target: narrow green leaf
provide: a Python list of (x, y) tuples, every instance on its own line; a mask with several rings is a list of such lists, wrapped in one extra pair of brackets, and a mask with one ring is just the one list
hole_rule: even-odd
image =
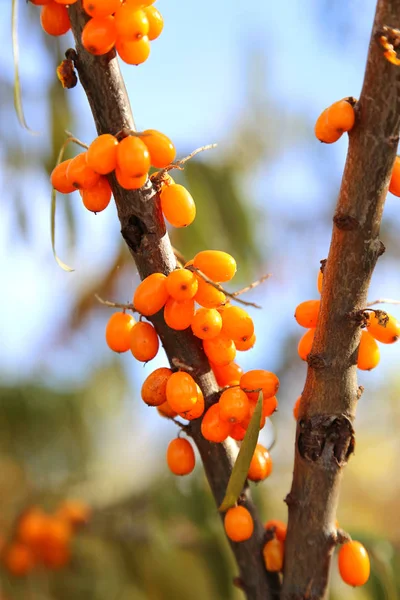
[(259, 432), (262, 413), (263, 394), (260, 390), (257, 404), (243, 440), (229, 480), (224, 498), (218, 510), (224, 512), (235, 505), (239, 496), (242, 492), (245, 483), (252, 458), (257, 444)]
[(57, 256), (55, 248), (55, 225), (56, 203), (56, 198), (57, 192), (53, 187), (51, 197), (51, 238), (52, 248), (53, 254), (58, 265), (64, 270), (68, 272), (73, 272), (73, 269), (67, 265)]
[(18, 8), (17, 6), (18, 0), (12, 0), (12, 44), (14, 68), (14, 105), (18, 119), (21, 125), (33, 135), (39, 135), (39, 132), (33, 130), (27, 125), (24, 114), (22, 104), (20, 79), (19, 72), (19, 54), (18, 31)]

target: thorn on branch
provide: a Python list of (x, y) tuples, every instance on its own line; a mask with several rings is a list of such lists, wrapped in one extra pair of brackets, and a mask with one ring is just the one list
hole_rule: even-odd
[(347, 532), (340, 528), (336, 530), (336, 544), (339, 545), (343, 544), (352, 540), (351, 536)]
[(356, 396), (358, 401), (360, 399), (364, 391), (364, 386), (360, 385), (361, 386), (358, 386), (357, 392)]

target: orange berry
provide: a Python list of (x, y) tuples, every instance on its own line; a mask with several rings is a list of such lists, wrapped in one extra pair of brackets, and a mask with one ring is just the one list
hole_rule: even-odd
[(161, 190), (160, 196), (161, 202), (161, 206), (164, 216), (169, 223), (175, 227), (180, 228), (188, 226), (194, 221), (196, 214), (196, 207), (193, 198), (184, 186), (177, 184), (171, 184), (173, 185), (164, 186)]
[(43, 30), (50, 35), (55, 36), (59, 36), (68, 32), (71, 26), (69, 18), (68, 12), (65, 6), (52, 2), (51, 3), (44, 5), (41, 11), (40, 19)]
[(191, 324), (195, 311), (195, 304), (193, 299), (190, 299), (180, 302), (172, 298), (169, 298), (166, 303), (164, 309), (164, 319), (166, 323), (170, 328), (178, 331), (187, 329)]
[(142, 132), (141, 136), (149, 151), (152, 166), (162, 169), (166, 167), (173, 162), (176, 156), (176, 150), (171, 140), (164, 134), (156, 130), (149, 129)]
[(144, 143), (137, 136), (128, 136), (119, 143), (117, 150), (117, 166), (126, 177), (135, 177), (135, 178), (144, 176), (148, 171), (150, 167), (150, 155)]
[(125, 0), (125, 3), (130, 6), (138, 8), (146, 7), (153, 4), (156, 0)]
[(191, 323), (192, 330), (195, 336), (203, 340), (215, 338), (221, 332), (222, 324), (222, 317), (216, 309), (199, 308), (195, 313)]
[(109, 205), (112, 195), (112, 191), (107, 179), (105, 176), (100, 176), (98, 182), (89, 188), (87, 189), (80, 190), (81, 195), (84, 206), (90, 211), (96, 213), (103, 211)]
[(110, 318), (106, 327), (106, 342), (110, 349), (116, 352), (126, 352), (130, 347), (130, 336), (131, 330), (135, 323), (135, 319), (131, 316), (122, 312), (115, 312)]
[(178, 413), (172, 409), (167, 401), (165, 401), (165, 402), (158, 406), (157, 405), (157, 410), (160, 415), (166, 418), (171, 418), (175, 417)]
[(325, 109), (320, 115), (317, 120), (315, 126), (314, 131), (315, 135), (319, 141), (326, 143), (333, 143), (337, 141), (341, 137), (343, 132), (337, 131), (330, 126), (329, 121), (329, 116), (328, 109)]
[(400, 156), (396, 156), (394, 163), (389, 186), (389, 191), (394, 195), (398, 197), (400, 197)]
[(66, 176), (69, 183), (78, 189), (86, 189), (92, 187), (98, 182), (100, 175), (97, 173), (87, 165), (86, 157), (87, 153), (86, 152), (82, 152), (72, 159), (67, 168), (66, 172)]
[(278, 572), (283, 570), (284, 554), (284, 542), (276, 538), (268, 541), (264, 546), (263, 551), (263, 555), (265, 566), (267, 571), (272, 572)]
[(357, 367), (362, 370), (370, 370), (376, 367), (380, 360), (380, 352), (379, 347), (373, 336), (367, 331), (362, 331), (361, 336), (360, 343), (358, 351), (357, 363)]
[(197, 276), (198, 282), (198, 290), (195, 296), (195, 301), (200, 305), (205, 308), (217, 308), (224, 304), (226, 300), (226, 296), (223, 292), (218, 290), (199, 276)]
[(395, 319), (392, 315), (388, 314), (382, 316), (378, 313), (372, 312), (368, 312), (367, 328), (368, 332), (378, 341), (382, 343), (389, 344), (396, 342), (400, 336), (400, 322)]
[(18, 540), (30, 547), (33, 548), (37, 547), (41, 540), (46, 521), (46, 516), (39, 508), (32, 508), (23, 514), (20, 519), (17, 526), (17, 534)]
[(139, 189), (144, 186), (147, 180), (147, 173), (139, 177), (130, 177), (125, 175), (117, 166), (115, 170), (115, 174), (119, 185), (125, 189), (130, 190), (134, 190)]
[(240, 383), (240, 379), (243, 373), (242, 368), (236, 363), (232, 362), (227, 365), (220, 366), (213, 364), (211, 365), (218, 384), (221, 387), (237, 385)]
[(58, 164), (53, 170), (50, 178), (52, 186), (55, 189), (59, 192), (65, 194), (71, 193), (77, 189), (70, 183), (67, 178), (66, 173), (70, 163), (71, 163), (72, 159), (68, 159)]
[(226, 282), (232, 279), (236, 272), (236, 261), (231, 255), (225, 252), (212, 250), (207, 250), (198, 253), (194, 258), (194, 266), (207, 276), (210, 280), (217, 282)]
[(188, 411), (178, 413), (180, 416), (188, 420), (193, 420), (198, 418), (203, 415), (205, 407), (205, 403), (203, 394), (199, 386), (197, 386), (197, 400), (193, 408)]
[(315, 333), (315, 328), (310, 328), (306, 332), (301, 338), (298, 345), (298, 354), (302, 360), (306, 361), (308, 356), (311, 352)]
[(130, 349), (134, 357), (141, 362), (146, 362), (153, 359), (157, 354), (159, 347), (159, 339), (154, 327), (150, 323), (138, 322), (132, 327), (130, 334)]
[(219, 366), (227, 365), (233, 361), (234, 361), (236, 354), (236, 350), (234, 342), (221, 334), (211, 339), (205, 339), (203, 342), (203, 348), (206, 355), (211, 362)]
[(345, 583), (354, 586), (359, 586), (363, 585), (368, 581), (370, 573), (370, 562), (368, 554), (365, 548), (360, 542), (354, 541), (349, 541), (342, 545), (338, 554), (338, 563), (340, 575)]
[(256, 337), (253, 333), (250, 337), (244, 336), (242, 338), (236, 339), (234, 341), (237, 350), (240, 351), (247, 351), (254, 347), (256, 341)]
[(263, 397), (263, 402), (262, 413), (265, 418), (269, 417), (271, 415), (277, 410), (278, 406), (278, 401), (275, 395), (271, 397)]
[(193, 449), (189, 441), (182, 438), (176, 438), (170, 442), (167, 451), (167, 463), (169, 468), (173, 474), (182, 476), (190, 473), (193, 471), (195, 464), (195, 457)]
[(90, 53), (94, 55), (103, 55), (111, 51), (115, 44), (117, 37), (114, 19), (113, 15), (112, 16), (96, 17), (90, 19), (85, 25), (82, 31), (81, 41), (84, 48)]
[(137, 65), (144, 63), (148, 58), (150, 54), (150, 42), (147, 36), (143, 36), (141, 39), (133, 40), (128, 40), (124, 38), (117, 38), (116, 45), (116, 49), (120, 57), (126, 64)]
[(166, 397), (170, 407), (178, 413), (189, 411), (194, 407), (198, 399), (198, 386), (190, 374), (180, 371), (172, 374), (167, 381), (166, 392)]
[[(256, 407), (256, 402), (250, 401), (249, 409), (249, 413), (245, 420), (240, 424), (246, 429), (248, 428)], [(259, 427), (260, 431), (264, 427), (266, 422), (266, 418), (263, 413), (261, 415)]]
[(166, 287), (169, 294), (174, 300), (181, 301), (191, 299), (195, 296), (198, 288), (198, 281), (194, 274), (186, 269), (176, 269), (167, 276)]
[(3, 556), (4, 563), (7, 569), (13, 576), (20, 577), (24, 576), (31, 572), (35, 565), (35, 558), (31, 549), (27, 546), (18, 542), (13, 542)]
[(323, 278), (323, 274), (321, 270), (318, 272), (317, 283), (317, 288), (319, 293), (323, 292), (322, 291)]
[[(121, 6), (122, 0), (82, 0), (82, 5), (87, 14), (93, 18), (106, 17), (114, 14), (118, 9)], [(66, 3), (71, 3), (67, 0), (66, 0)]]
[(39, 556), (42, 561), (48, 568), (55, 569), (63, 567), (68, 562), (70, 557), (69, 546), (72, 532), (71, 525), (64, 520), (56, 517), (47, 516), (39, 551)]
[(258, 369), (256, 370), (251, 370), (242, 375), (240, 382), (240, 386), (247, 394), (250, 400), (257, 402), (259, 394), (259, 391), (251, 391), (261, 389), (263, 393), (264, 398), (269, 398), (275, 395), (279, 388), (279, 379), (274, 373), (264, 370)]
[[(77, 0), (55, 0), (56, 3), (64, 5), (69, 5), (73, 4), (77, 2)], [(46, 1), (45, 3), (47, 3)]]
[(118, 38), (122, 38), (129, 41), (140, 40), (143, 36), (147, 36), (149, 29), (149, 22), (146, 14), (143, 10), (135, 8), (127, 4), (122, 4), (115, 13), (115, 24)]
[(65, 500), (61, 505), (57, 511), (56, 515), (58, 519), (64, 520), (74, 529), (78, 528), (88, 523), (91, 515), (91, 508), (84, 502), (77, 500)]
[(293, 415), (296, 421), (297, 421), (299, 417), (300, 405), (301, 400), (302, 396), (300, 395), (297, 399), (293, 408)]
[(171, 368), (156, 368), (145, 380), (141, 389), (141, 396), (144, 402), (150, 406), (161, 406), (167, 402), (166, 389), (168, 380), (172, 374)]
[(311, 300), (300, 303), (297, 307), (294, 316), (299, 325), (308, 329), (316, 327), (320, 306), (320, 300)]
[(230, 433), (229, 436), (237, 441), (242, 441), (244, 438), (246, 433), (246, 429), (241, 425), (243, 424), (236, 423), (232, 425)]
[(315, 135), (321, 142), (332, 143), (338, 140), (345, 131), (351, 130), (354, 125), (355, 119), (355, 114), (353, 106), (346, 100), (339, 100), (323, 111), (317, 120), (315, 127)]
[(163, 18), (161, 14), (153, 5), (149, 7), (145, 7), (144, 11), (147, 17), (149, 26), (148, 35), (150, 41), (157, 39), (160, 35), (162, 31), (164, 26), (164, 22)]
[(226, 534), (232, 541), (237, 542), (245, 541), (251, 537), (254, 529), (254, 525), (252, 517), (249, 511), (244, 506), (237, 506), (232, 508), (231, 508), (226, 512), (224, 520), (224, 526)]
[(265, 479), (271, 474), (272, 470), (272, 460), (268, 451), (263, 445), (257, 444), (256, 448), (252, 457), (248, 473), (247, 478), (252, 481), (257, 482), (261, 481)]
[(112, 134), (102, 134), (95, 139), (90, 145), (87, 152), (86, 158), (88, 166), (98, 173), (104, 175), (111, 173), (117, 167), (117, 155), (118, 141)]
[(236, 306), (227, 306), (222, 312), (222, 333), (227, 336), (235, 340), (242, 338), (250, 338), (254, 333), (254, 324), (252, 319), (244, 309)]
[(34, 5), (39, 6), (43, 6), (48, 4), (54, 1), (55, 0), (28, 0)]
[(238, 387), (233, 387), (224, 391), (221, 395), (219, 401), (220, 416), (221, 420), (230, 422), (231, 423), (241, 423), (245, 420), (249, 413), (249, 408), (250, 406), (248, 396)]
[(232, 427), (231, 423), (224, 421), (220, 418), (220, 412), (219, 403), (216, 403), (209, 408), (204, 415), (201, 425), (201, 431), (204, 438), (209, 441), (216, 443), (223, 442), (230, 434)]
[(284, 542), (286, 538), (287, 530), (287, 526), (283, 521), (273, 519), (266, 522), (264, 526), (265, 530), (269, 531), (273, 531), (276, 538), (282, 542)]
[(137, 311), (145, 316), (149, 316), (153, 315), (163, 308), (169, 297), (166, 287), (166, 276), (161, 273), (153, 273), (144, 279), (139, 285), (135, 292), (133, 299), (133, 303)]

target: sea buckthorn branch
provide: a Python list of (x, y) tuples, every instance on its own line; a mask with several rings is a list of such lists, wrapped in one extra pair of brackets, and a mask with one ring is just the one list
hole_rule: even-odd
[(106, 300), (102, 299), (98, 294), (95, 294), (95, 297), (98, 302), (106, 306), (113, 308), (119, 308), (125, 310), (130, 310), (133, 312), (139, 312), (135, 308), (133, 304), (129, 303), (119, 303)]
[(306, 382), (300, 405), (295, 444), (295, 462), (292, 487), (286, 499), (289, 511), (289, 520), (285, 552), (285, 566), (281, 600), (307, 599), (318, 600), (326, 598), (331, 556), (337, 541), (335, 522), (342, 473), (354, 446), (353, 424), (358, 397), (356, 364), (361, 332), (360, 325), (345, 316), (361, 310), (367, 304), (367, 293), (374, 266), (385, 248), (379, 239), (381, 217), (398, 145), (400, 126), (400, 71), (384, 58), (380, 47), (375, 41), (375, 34), (388, 24), (398, 24), (400, 20), (400, 0), (378, 0), (362, 92), (356, 108), (356, 124), (349, 136), (349, 149), (334, 218), (331, 245), (323, 277), (322, 295), (319, 319), (311, 352)]
[[(162, 215), (159, 198), (149, 180), (140, 190), (127, 190), (118, 185), (115, 176), (111, 175), (109, 179), (116, 204), (121, 227), (121, 233), (132, 255), (142, 280), (152, 273), (169, 273), (176, 268), (176, 261)], [(76, 52), (72, 53), (79, 78), (88, 98), (98, 134), (110, 133), (115, 134), (124, 129), (135, 129), (129, 101), (114, 50), (103, 56), (95, 56), (85, 51), (81, 43), (81, 33), (87, 19), (79, 0), (68, 9), (76, 45)], [(250, 539), (241, 543), (231, 543), (248, 600), (278, 600), (280, 591), (279, 575), (265, 571), (262, 553), (264, 529), (259, 519), (248, 489), (241, 495), (241, 504), (248, 509), (254, 520), (254, 532)], [(193, 376), (203, 392), (207, 408), (218, 399), (219, 390), (202, 346), (202, 341), (194, 336), (190, 330), (176, 331), (167, 326), (161, 311), (148, 319), (153, 323), (169, 357), (191, 364)], [(200, 418), (191, 422), (191, 435), (199, 450), (208, 480), (217, 505), (222, 502), (237, 453), (237, 443), (230, 438), (222, 443), (211, 443), (202, 436)]]
[(368, 302), (366, 305), (366, 307), (371, 307), (378, 304), (385, 304), (400, 305), (400, 300), (384, 298), (380, 298), (382, 299), (377, 299), (373, 301)]

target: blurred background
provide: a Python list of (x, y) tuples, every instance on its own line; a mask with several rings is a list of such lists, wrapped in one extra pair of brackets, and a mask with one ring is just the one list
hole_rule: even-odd
[[(130, 354), (114, 355), (105, 344), (104, 329), (111, 310), (99, 305), (93, 294), (118, 302), (129, 302), (139, 278), (122, 241), (114, 205), (96, 216), (84, 210), (78, 194), (58, 197), (56, 241), (59, 256), (76, 270), (70, 274), (61, 270), (53, 259), (50, 240), (50, 174), (67, 129), (89, 144), (96, 135), (86, 98), (80, 86), (64, 92), (54, 71), (73, 39), (70, 34), (54, 40), (40, 30), (40, 8), (19, 1), (20, 70), (27, 123), (41, 134), (33, 137), (19, 126), (14, 109), (10, 6), (4, 6), (0, 29), (3, 46), (0, 74), (0, 275), (0, 542), (8, 543), (20, 513), (33, 504), (54, 511), (64, 499), (79, 498), (94, 510), (90, 524), (74, 538), (71, 561), (64, 569), (39, 571), (26, 578), (14, 578), (2, 567), (0, 574), (1, 600), (180, 600), (232, 600), (243, 596), (230, 584), (237, 572), (200, 464), (190, 476), (179, 480), (168, 473), (165, 458), (167, 444), (176, 434), (176, 426), (142, 403), (140, 396), (141, 383), (154, 368), (168, 364), (162, 350), (152, 363), (142, 367)], [(279, 409), (261, 435), (261, 442), (273, 446), (274, 473), (266, 482), (253, 488), (263, 518), (287, 519), (284, 497), (291, 487), (295, 424), (291, 410), (304, 385), (306, 370), (295, 349), (303, 332), (292, 317), (297, 303), (318, 297), (316, 281), (320, 260), (327, 257), (334, 208), (347, 149), (346, 135), (334, 146), (319, 145), (313, 134), (314, 122), (321, 110), (337, 99), (360, 92), (376, 0), (333, 3), (327, 0), (246, 3), (208, 0), (199, 3), (158, 0), (157, 6), (166, 20), (163, 34), (152, 44), (151, 57), (141, 68), (122, 66), (138, 129), (157, 128), (171, 137), (183, 157), (201, 145), (217, 142), (219, 147), (194, 159), (177, 179), (189, 188), (197, 204), (198, 216), (189, 230), (171, 231), (172, 243), (188, 258), (204, 248), (222, 249), (235, 254), (239, 268), (231, 289), (238, 289), (267, 272), (273, 277), (247, 296), (264, 308), (252, 311), (258, 338), (255, 348), (237, 358), (243, 368), (267, 368), (280, 376)], [(399, 346), (381, 348), (381, 363), (373, 373), (360, 372), (359, 382), (366, 387), (357, 412), (357, 447), (345, 474), (338, 515), (340, 525), (367, 546), (372, 558), (372, 576), (364, 588), (352, 590), (341, 583), (334, 560), (330, 599), (394, 600), (400, 597), (399, 442)], [(400, 255), (398, 200), (389, 194), (381, 234), (387, 251), (379, 261), (370, 290), (370, 301), (378, 297), (400, 298), (398, 270)], [(400, 319), (400, 307), (389, 306), (388, 310)]]

